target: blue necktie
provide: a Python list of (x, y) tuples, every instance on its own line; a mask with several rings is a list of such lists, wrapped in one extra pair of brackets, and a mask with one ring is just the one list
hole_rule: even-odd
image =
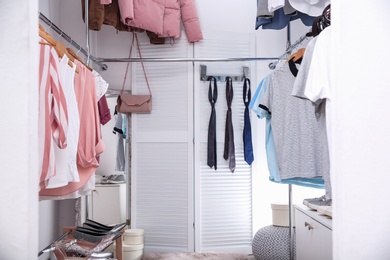
[[(208, 95), (209, 101), (211, 105), (211, 112), (208, 130), (207, 156), (207, 165), (212, 168), (213, 166), (217, 171), (217, 154), (216, 133), (216, 118), (215, 105), (218, 96), (217, 83), (216, 79), (214, 77), (210, 77), (209, 80), (209, 88)], [(212, 81), (214, 84), (214, 88), (212, 88)]]
[(249, 110), (248, 106), (249, 106), (251, 100), (251, 96), (250, 81), (247, 77), (244, 81), (243, 92), (243, 100), (245, 105), (244, 118), (243, 140), (244, 144), (244, 158), (246, 162), (250, 165), (251, 165), (254, 160), (253, 150), (252, 143), (251, 126), (249, 114)]

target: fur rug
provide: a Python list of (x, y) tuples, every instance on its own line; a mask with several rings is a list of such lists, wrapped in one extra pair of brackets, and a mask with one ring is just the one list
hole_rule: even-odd
[(143, 256), (142, 260), (246, 260), (250, 259), (248, 255), (237, 253), (154, 253), (150, 252), (152, 253), (145, 253)]

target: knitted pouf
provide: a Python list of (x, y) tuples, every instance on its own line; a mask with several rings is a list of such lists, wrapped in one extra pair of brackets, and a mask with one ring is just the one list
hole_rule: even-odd
[[(282, 227), (270, 225), (271, 226), (266, 226), (258, 230), (253, 239), (252, 244), (252, 252), (254, 256), (257, 260), (290, 260), (290, 244), (289, 227)], [(295, 234), (295, 227), (293, 230), (293, 245), (294, 259), (296, 259)]]

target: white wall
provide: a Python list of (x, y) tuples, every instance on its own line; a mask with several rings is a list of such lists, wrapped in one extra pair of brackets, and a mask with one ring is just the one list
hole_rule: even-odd
[(0, 222), (1, 235), (0, 252), (0, 259), (31, 259), (38, 251), (38, 204), (37, 199), (39, 182), (37, 156), (37, 114), (38, 104), (37, 95), (38, 67), (37, 62), (38, 58), (37, 17), (37, 1), (6, 1), (1, 3), (0, 14), (0, 32), (2, 36), (0, 43), (0, 55), (2, 59), (0, 66), (0, 73), (2, 81), (2, 93), (0, 97), (0, 108), (3, 122), (0, 126), (0, 159), (1, 163), (0, 202), (1, 207)]
[(389, 259), (390, 255), (390, 211), (389, 207), (390, 189), (390, 162), (388, 158), (390, 154), (390, 125), (389, 120), (390, 76), (388, 63), (390, 56), (388, 49), (390, 45), (390, 36), (387, 21), (390, 2), (377, 0), (364, 3), (356, 2), (352, 5), (347, 1), (335, 1), (332, 5), (332, 41), (333, 61), (331, 65), (333, 69), (333, 84), (335, 108), (335, 130), (332, 134), (336, 140), (334, 157), (335, 173), (332, 177), (333, 196), (334, 234), (333, 232), (334, 259)]

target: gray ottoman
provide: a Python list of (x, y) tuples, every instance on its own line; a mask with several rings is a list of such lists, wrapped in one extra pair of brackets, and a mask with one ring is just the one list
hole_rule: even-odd
[[(257, 260), (290, 260), (290, 244), (289, 227), (282, 227), (270, 225), (271, 226), (266, 226), (258, 230), (253, 239), (252, 244), (252, 252), (254, 256)], [(295, 227), (293, 230), (293, 245), (294, 259), (296, 259), (295, 236)]]

